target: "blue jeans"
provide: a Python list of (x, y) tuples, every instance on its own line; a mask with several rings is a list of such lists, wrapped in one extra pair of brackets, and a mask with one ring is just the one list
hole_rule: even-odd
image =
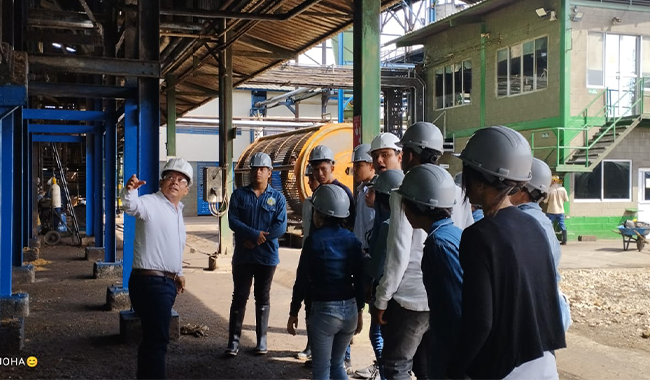
[(311, 306), (309, 321), (308, 335), (312, 351), (312, 378), (316, 380), (321, 379), (348, 379), (343, 362), (346, 349), (349, 345), (357, 326), (358, 312), (355, 298), (343, 301), (313, 302)]
[[(390, 299), (383, 318), (388, 323), (381, 326), (382, 335), (385, 343), (381, 361), (383, 365), (384, 374), (387, 379), (398, 379), (411, 380), (410, 373), (411, 369), (418, 379), (428, 377), (427, 350), (427, 344), (420, 345), (424, 335), (429, 329), (429, 311), (413, 311), (402, 308), (396, 301)], [(420, 354), (415, 356), (419, 350)]]
[(167, 277), (155, 276), (144, 276), (132, 274), (129, 280), (129, 295), (133, 309), (141, 319), (143, 338), (138, 350), (137, 371), (137, 378), (156, 379), (162, 379), (166, 378), (165, 358), (169, 341), (169, 334), (171, 318), (171, 312), (176, 296), (176, 288), (173, 280)]
[(546, 213), (547, 217), (552, 221), (550, 222), (556, 223), (557, 221), (559, 227), (561, 231), (566, 231), (565, 219), (565, 215), (563, 214), (556, 214)]

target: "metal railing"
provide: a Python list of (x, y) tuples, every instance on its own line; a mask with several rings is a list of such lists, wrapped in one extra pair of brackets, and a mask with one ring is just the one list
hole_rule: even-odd
[[(589, 168), (589, 152), (603, 137), (611, 132), (615, 143), (617, 138), (617, 126), (622, 119), (634, 116), (641, 116), (644, 112), (644, 101), (646, 97), (650, 97), (650, 91), (646, 91), (646, 83), (650, 84), (650, 77), (643, 77), (635, 80), (636, 83), (612, 104), (612, 94), (619, 90), (602, 89), (579, 114), (570, 119), (565, 127), (535, 129), (531, 135), (531, 147), (532, 151), (552, 150), (546, 158), (550, 158), (552, 154), (556, 153), (556, 165), (561, 165), (563, 156), (568, 157), (580, 151), (585, 151), (585, 166)], [(556, 141), (554, 145), (536, 145), (536, 134), (556, 134)], [(590, 115), (590, 109), (599, 99), (603, 99), (603, 105)], [(595, 127), (602, 129), (592, 141), (588, 133)], [(570, 144), (582, 134), (584, 140), (580, 146)], [(567, 142), (561, 143), (562, 132), (568, 132), (569, 137)], [(622, 101), (630, 96), (631, 93), (633, 97), (628, 105), (622, 105)], [(561, 155), (568, 150), (569, 155)]]

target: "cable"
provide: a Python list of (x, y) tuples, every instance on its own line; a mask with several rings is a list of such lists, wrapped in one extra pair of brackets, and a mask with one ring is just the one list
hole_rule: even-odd
[(216, 207), (216, 203), (208, 203), (210, 212), (213, 216), (220, 218), (223, 217), (226, 213), (228, 209), (228, 198), (229, 197), (225, 196), (223, 202), (221, 202), (220, 207), (217, 211)]

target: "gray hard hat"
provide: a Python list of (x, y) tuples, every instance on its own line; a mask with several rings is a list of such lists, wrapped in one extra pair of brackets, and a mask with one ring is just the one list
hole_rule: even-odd
[(324, 145), (317, 145), (310, 153), (308, 162), (321, 161), (328, 160), (334, 163), (334, 155), (331, 149)]
[(386, 194), (390, 194), (393, 190), (398, 188), (402, 182), (404, 178), (404, 173), (400, 170), (393, 170), (387, 170), (379, 174), (376, 179), (372, 186), (376, 192)]
[(313, 174), (313, 170), (311, 165), (309, 164), (308, 164), (305, 169), (305, 171), (304, 175), (308, 177), (309, 176)]
[(358, 162), (367, 162), (371, 163), (374, 161), (369, 153), (370, 149), (370, 144), (361, 144), (354, 148), (353, 153), (352, 161), (353, 163)]
[(391, 133), (381, 133), (372, 140), (371, 144), (370, 153), (377, 150), (384, 149), (393, 149), (397, 151), (401, 151), (401, 147), (397, 145), (399, 142), (399, 138), (395, 135)]
[(454, 177), (454, 180), (455, 184), (459, 186), (459, 187), (462, 186), (462, 172), (458, 172)]
[(426, 208), (450, 208), (454, 206), (456, 202), (455, 198), (456, 190), (456, 186), (452, 177), (447, 171), (439, 166), (431, 164), (423, 164), (412, 168), (406, 175), (401, 185), (397, 191), (402, 197)]
[(525, 186), (529, 191), (538, 190), (543, 194), (548, 193), (552, 180), (552, 174), (551, 170), (547, 164), (543, 161), (537, 158), (533, 158), (531, 169), (532, 177), (528, 183)]
[(531, 176), (532, 155), (529, 143), (519, 132), (504, 126), (494, 126), (478, 130), (469, 140), (465, 148), (461, 153), (459, 158), (467, 165), (484, 174), (495, 177), (499, 180), (526, 181), (530, 180)]
[(266, 167), (273, 170), (273, 166), (272, 161), (269, 155), (265, 153), (262, 152), (258, 152), (254, 154), (253, 155), (250, 160), (250, 166), (251, 168), (262, 167)]
[(439, 128), (432, 123), (424, 122), (418, 122), (408, 127), (397, 146), (407, 147), (414, 150), (417, 155), (421, 153), (423, 149), (430, 149), (439, 152), (443, 152), (443, 148), (444, 138)]
[(346, 192), (340, 186), (329, 184), (325, 184), (319, 186), (312, 195), (310, 202), (315, 210), (327, 216), (342, 218), (347, 218), (350, 214), (349, 208), (350, 206), (350, 201)]

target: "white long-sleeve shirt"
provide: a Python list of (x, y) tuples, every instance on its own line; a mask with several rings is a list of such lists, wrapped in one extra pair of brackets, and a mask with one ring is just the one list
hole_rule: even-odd
[(51, 185), (51, 191), (52, 207), (57, 208), (61, 208), (62, 206), (61, 190), (59, 185), (58, 184), (55, 184)]
[(183, 204), (181, 203), (176, 207), (159, 191), (154, 194), (139, 196), (137, 190), (128, 191), (125, 187), (120, 194), (125, 213), (136, 218), (133, 265), (133, 269), (147, 269), (182, 274), (182, 262), (183, 252), (186, 242), (186, 230), (182, 214)]
[(456, 203), (452, 209), (452, 214), (451, 218), (454, 225), (463, 230), (468, 227), (474, 223), (474, 219), (472, 213), (471, 205), (468, 200), (466, 202), (462, 188), (456, 185), (456, 190), (455, 197)]
[(391, 215), (390, 217), (384, 273), (377, 288), (375, 306), (381, 310), (385, 310), (389, 300), (393, 299), (406, 309), (413, 311), (429, 311), (427, 295), (422, 278), (421, 262), (423, 254), (424, 244), (427, 237), (426, 232), (420, 229), (414, 230), (408, 221), (402, 207), (402, 197), (396, 192), (391, 192), (390, 199)]
[(358, 191), (356, 199), (356, 213), (354, 231), (355, 236), (361, 241), (363, 249), (368, 249), (369, 245), (367, 237), (368, 232), (373, 228), (375, 214), (375, 210), (367, 206), (365, 202), (365, 196), (368, 188), (362, 184), (357, 188)]

